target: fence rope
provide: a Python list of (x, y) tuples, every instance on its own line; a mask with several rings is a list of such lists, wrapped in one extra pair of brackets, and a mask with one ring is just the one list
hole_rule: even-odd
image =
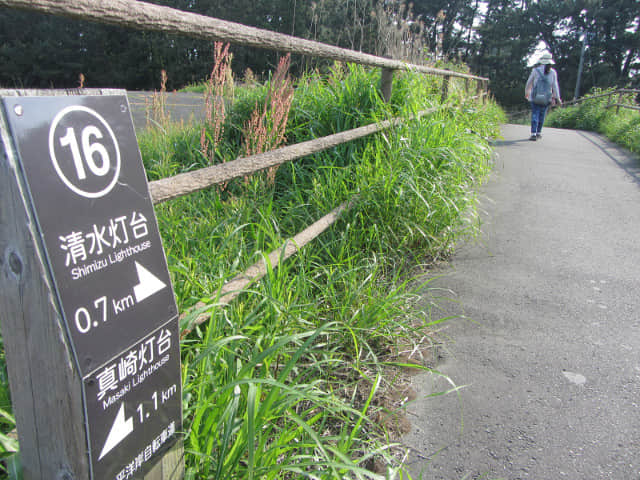
[(410, 70), (428, 74), (466, 78), (487, 82), (487, 78), (456, 72), (403, 62), (287, 35), (171, 8), (139, 1), (123, 0), (0, 0), (0, 6), (15, 8), (121, 26), (130, 28), (184, 35), (195, 38), (211, 41), (220, 41), (260, 48), (318, 57), (328, 59), (396, 70)]

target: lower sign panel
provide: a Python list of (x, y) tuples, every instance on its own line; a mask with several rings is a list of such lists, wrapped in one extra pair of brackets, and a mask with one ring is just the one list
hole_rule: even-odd
[(93, 475), (94, 480), (121, 480), (143, 477), (174, 443), (182, 429), (179, 341), (178, 320), (174, 319), (99, 368), (85, 379), (87, 414)]

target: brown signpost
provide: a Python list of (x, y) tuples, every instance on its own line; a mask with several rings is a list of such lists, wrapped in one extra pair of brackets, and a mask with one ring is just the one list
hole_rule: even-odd
[(125, 91), (85, 91), (71, 96), (65, 92), (0, 91), (0, 130), (3, 154), (0, 160), (0, 316), (25, 479), (86, 480), (119, 480), (138, 478), (158, 480), (178, 479), (183, 476), (181, 391), (178, 314), (153, 207), (132, 124)]

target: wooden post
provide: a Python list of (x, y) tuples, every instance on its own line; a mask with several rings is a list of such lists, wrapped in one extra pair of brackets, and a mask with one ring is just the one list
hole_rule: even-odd
[(390, 102), (392, 93), (392, 87), (394, 70), (387, 68), (382, 68), (381, 73), (380, 88), (383, 100), (387, 103)]
[(52, 283), (45, 265), (44, 252), (35, 228), (36, 222), (30, 209), (23, 178), (17, 163), (15, 150), (3, 115), (0, 115), (0, 130), (2, 149), (0, 156), (0, 268), (0, 309), (3, 338), (13, 404), (20, 444), (20, 451), (23, 475), (26, 480), (47, 479), (64, 480), (89, 479), (89, 469), (80, 376), (75, 367), (58, 307), (54, 298)]
[(184, 474), (184, 449), (183, 442), (179, 441), (168, 451), (167, 451), (163, 457), (141, 480), (178, 480), (183, 478)]
[[(16, 143), (10, 133), (8, 115), (23, 113), (5, 111), (0, 103), (0, 228), (0, 319), (12, 400), (20, 447), (20, 461), (23, 480), (87, 480), (92, 479), (87, 431), (87, 416), (83, 390), (83, 381), (65, 325), (43, 239), (37, 221), (24, 172), (20, 165)], [(177, 480), (182, 478), (184, 471), (182, 440), (178, 440), (143, 478), (147, 480)], [(44, 91), (38, 92), (30, 91), (30, 95), (60, 95), (61, 92)], [(0, 91), (1, 94), (12, 94), (8, 91)], [(84, 92), (76, 91), (65, 94), (76, 94)], [(92, 477), (96, 480), (107, 479)]]
[(470, 85), (470, 80), (469, 78), (465, 78), (465, 95), (467, 96), (469, 95)]
[(443, 77), (442, 88), (440, 103), (444, 103), (446, 101), (448, 94), (449, 90), (449, 86), (451, 79), (452, 78), (448, 75)]

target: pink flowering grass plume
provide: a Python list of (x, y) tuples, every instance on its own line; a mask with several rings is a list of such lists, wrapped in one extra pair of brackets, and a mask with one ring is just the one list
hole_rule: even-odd
[(161, 72), (161, 86), (160, 91), (156, 91), (152, 94), (151, 103), (145, 100), (147, 115), (147, 125), (149, 126), (154, 125), (161, 128), (166, 128), (170, 120), (170, 116), (166, 108), (166, 88), (168, 77), (166, 70), (162, 69)]
[(223, 42), (215, 42), (214, 47), (214, 64), (210, 75), (206, 83), (205, 96), (205, 122), (201, 130), (200, 146), (203, 154), (207, 159), (209, 164), (215, 163), (215, 154), (224, 132), (224, 124), (226, 117), (226, 110), (224, 98), (226, 85), (233, 85), (233, 80), (231, 70), (231, 61), (232, 57), (229, 52), (229, 43), (223, 46)]
[[(277, 148), (286, 141), (285, 134), (294, 91), (291, 79), (288, 73), (290, 65), (290, 53), (280, 59), (278, 66), (270, 82), (264, 105), (262, 110), (257, 104), (244, 129), (245, 133), (244, 152), (246, 156), (262, 153)], [(270, 184), (274, 184), (277, 167), (272, 167), (267, 170), (267, 179)]]

